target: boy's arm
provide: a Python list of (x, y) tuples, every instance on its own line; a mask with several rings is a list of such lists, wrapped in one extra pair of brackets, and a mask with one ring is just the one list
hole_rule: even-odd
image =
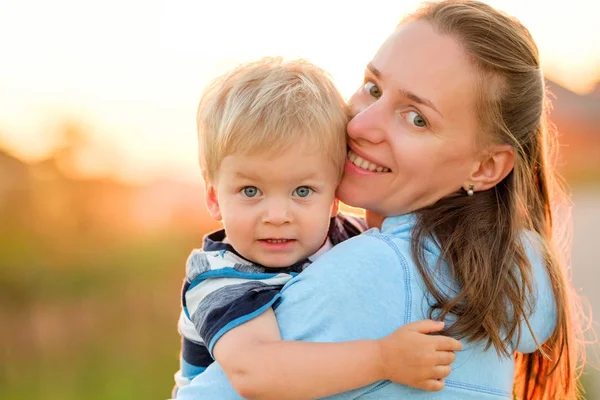
[(215, 344), (213, 353), (234, 387), (242, 397), (249, 399), (300, 399), (319, 398), (364, 386), (377, 381), (386, 379), (426, 390), (441, 390), (444, 385), (442, 379), (450, 373), (449, 365), (454, 359), (454, 351), (460, 349), (460, 342), (447, 337), (425, 335), (439, 330), (444, 326), (433, 321), (421, 321), (406, 325), (381, 340), (364, 340), (336, 343), (319, 343), (281, 340), (274, 312), (270, 309), (259, 316), (227, 332)]

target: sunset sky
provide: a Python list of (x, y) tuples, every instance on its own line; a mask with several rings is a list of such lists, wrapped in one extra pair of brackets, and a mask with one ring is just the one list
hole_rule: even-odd
[[(420, 1), (334, 1), (318, 0), (286, 1), (116, 0), (91, 1), (71, 0), (1, 0), (0, 5), (0, 144), (27, 160), (34, 160), (43, 156), (54, 143), (54, 131), (66, 120), (77, 121), (89, 129), (95, 153), (85, 166), (90, 174), (112, 173), (129, 180), (144, 180), (166, 175), (196, 179), (195, 109), (203, 87), (210, 79), (236, 63), (266, 56), (305, 57), (329, 71), (346, 98), (358, 86), (366, 63), (405, 13), (413, 9)], [(550, 5), (547, 0), (496, 0), (489, 3), (519, 18), (531, 31), (539, 46), (546, 75), (579, 94), (589, 92), (600, 77), (600, 6), (589, 0), (569, 0)]]

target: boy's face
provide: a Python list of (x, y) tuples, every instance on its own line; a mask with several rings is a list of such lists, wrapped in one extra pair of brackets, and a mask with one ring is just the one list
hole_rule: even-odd
[(330, 217), (338, 211), (334, 204), (335, 192), (339, 176), (332, 162), (320, 151), (306, 151), (300, 145), (276, 155), (254, 154), (250, 155), (236, 154), (225, 157), (220, 166), (216, 182), (206, 184), (206, 201), (209, 211), (214, 218), (223, 221), (229, 243), (245, 258), (267, 267), (287, 267), (316, 252), (323, 244), (327, 235)]

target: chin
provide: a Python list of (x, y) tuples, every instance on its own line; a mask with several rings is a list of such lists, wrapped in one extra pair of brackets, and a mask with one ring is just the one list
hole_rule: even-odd
[(260, 262), (258, 263), (268, 268), (274, 268), (272, 269), (281, 268), (286, 268), (293, 264), (292, 260), (268, 260), (270, 261)]
[(342, 180), (336, 191), (336, 196), (340, 201), (349, 206), (358, 208), (369, 209), (370, 204), (372, 203), (372, 199), (364, 197), (370, 197), (368, 191), (364, 189), (350, 183), (346, 183)]

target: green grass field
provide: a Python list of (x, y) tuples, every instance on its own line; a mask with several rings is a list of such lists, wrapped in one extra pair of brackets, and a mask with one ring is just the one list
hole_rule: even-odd
[(46, 254), (37, 246), (29, 246), (27, 240), (2, 249), (3, 266), (0, 281), (1, 304), (0, 315), (2, 351), (0, 373), (0, 398), (6, 400), (37, 399), (58, 400), (83, 399), (167, 399), (172, 385), (172, 376), (178, 365), (178, 335), (176, 329), (179, 287), (183, 276), (185, 258), (194, 241), (189, 238), (166, 235), (100, 248), (68, 257), (58, 254)]

